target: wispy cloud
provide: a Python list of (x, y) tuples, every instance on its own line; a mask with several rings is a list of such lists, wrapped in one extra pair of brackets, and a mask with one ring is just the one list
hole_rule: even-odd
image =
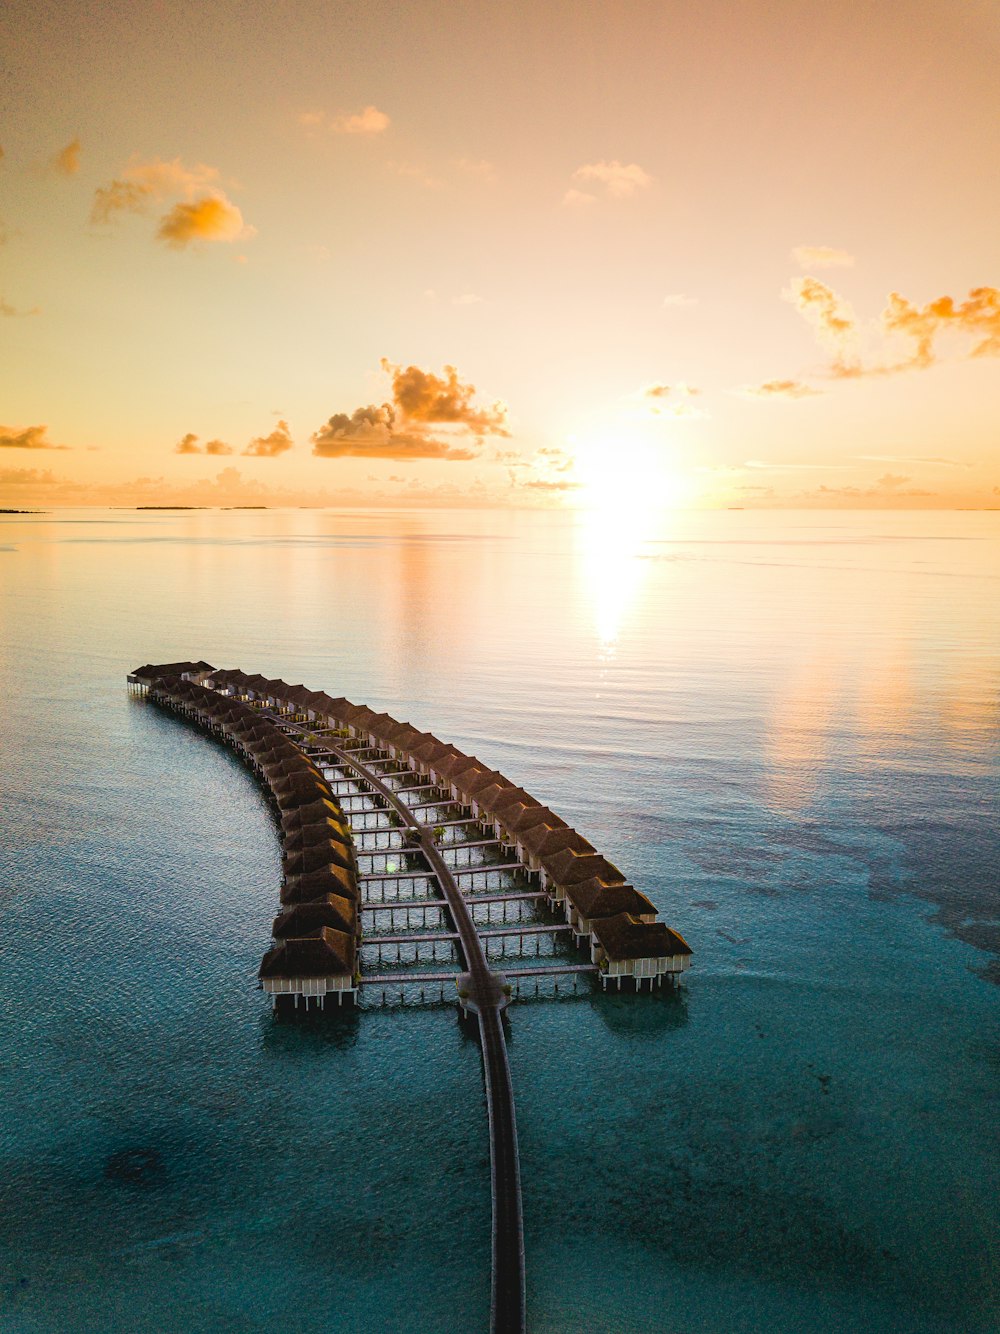
[(697, 304), (697, 298), (688, 295), (683, 293), (670, 293), (665, 296), (661, 305), (667, 309), (677, 309), (689, 307)]
[(0, 469), (0, 485), (52, 485), (56, 483), (56, 479), (53, 473), (47, 469), (25, 468), (15, 468), (11, 469)]
[[(963, 301), (944, 295), (921, 307), (894, 291), (890, 294), (875, 331), (881, 338), (880, 354), (865, 365), (858, 350), (860, 327), (851, 307), (826, 285), (811, 276), (797, 280), (784, 295), (795, 304), (800, 313), (812, 324), (820, 341), (832, 354), (831, 374), (839, 378), (892, 375), (907, 371), (928, 369), (939, 360), (938, 340), (949, 337), (965, 340), (959, 355), (964, 359), (1000, 356), (1000, 288), (985, 286), (972, 289)], [(900, 341), (910, 349), (902, 358), (898, 354)]]
[(764, 399), (795, 400), (817, 396), (823, 392), (799, 380), (787, 379), (779, 379), (765, 382), (755, 386), (745, 386), (740, 392), (746, 396)]
[(0, 317), (7, 318), (21, 318), (34, 316), (41, 313), (40, 307), (35, 307), (28, 309), (22, 309), (15, 307), (2, 298), (0, 298)]
[(854, 256), (842, 249), (827, 246), (801, 245), (793, 248), (792, 255), (795, 262), (803, 269), (816, 268), (853, 267), (855, 263)]
[(572, 179), (591, 188), (598, 188), (608, 197), (618, 199), (629, 198), (653, 184), (653, 177), (636, 163), (623, 163), (617, 160), (603, 161), (583, 164), (573, 172)]
[(68, 450), (68, 446), (52, 443), (46, 439), (47, 426), (43, 424), (23, 428), (6, 426), (0, 426), (0, 448), (14, 448), (30, 450)]
[(79, 138), (75, 138), (56, 154), (51, 161), (51, 165), (54, 171), (61, 175), (68, 176), (78, 174), (80, 167), (80, 159), (82, 147)]
[(389, 127), (391, 123), (390, 117), (373, 105), (367, 105), (357, 112), (351, 113), (342, 113), (330, 116), (321, 111), (310, 111), (302, 113), (299, 117), (299, 122), (305, 129), (320, 130), (334, 134), (372, 136), (384, 133)]
[(274, 458), (293, 448), (294, 443), (291, 437), (288, 423), (284, 420), (279, 420), (274, 430), (267, 435), (253, 438), (242, 452), (244, 456), (263, 458)]
[(146, 214), (152, 206), (174, 198), (178, 201), (162, 216), (156, 237), (172, 248), (182, 249), (195, 242), (231, 242), (252, 237), (256, 232), (245, 223), (240, 209), (230, 201), (219, 184), (219, 169), (200, 163), (188, 168), (179, 157), (169, 161), (133, 158), (120, 175), (95, 191), (91, 212), (92, 224), (109, 225), (122, 213)]
[(967, 469), (971, 467), (970, 463), (945, 457), (925, 456), (906, 456), (891, 454), (866, 454), (857, 456), (860, 461), (887, 463), (907, 466), (928, 465)]
[(693, 419), (708, 416), (694, 401), (701, 393), (700, 389), (680, 381), (673, 384), (659, 383), (647, 386), (642, 391), (642, 396), (649, 411), (654, 415)]

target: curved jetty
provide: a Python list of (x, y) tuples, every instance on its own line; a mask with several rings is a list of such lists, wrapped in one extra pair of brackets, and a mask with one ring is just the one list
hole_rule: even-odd
[[(275, 808), (283, 844), (283, 880), (271, 947), (260, 964), (260, 985), (282, 1008), (356, 1000), (361, 989), (434, 997), (452, 983), (464, 1013), (475, 1015), (481, 1043), (490, 1134), (493, 1211), (491, 1329), (498, 1334), (525, 1330), (523, 1229), (515, 1108), (501, 1012), (524, 985), (573, 985), (587, 973), (619, 989), (674, 985), (690, 963), (691, 950), (680, 935), (658, 919), (654, 904), (566, 822), (497, 771), (407, 723), (319, 691), (197, 661), (143, 666), (128, 674), (129, 687), (228, 743), (255, 773)], [(588, 962), (570, 962), (559, 949), (569, 941), (586, 949)], [(556, 921), (527, 919), (522, 914), (540, 909)], [(490, 965), (516, 951), (502, 972)], [(440, 950), (451, 967), (437, 972)]]

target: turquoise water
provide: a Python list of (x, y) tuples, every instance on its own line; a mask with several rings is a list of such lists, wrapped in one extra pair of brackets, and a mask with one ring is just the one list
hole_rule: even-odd
[(660, 518), (441, 512), (76, 513), (0, 517), (0, 754), (3, 1043), (0, 1066), (0, 1329), (463, 1331), (483, 1327), (489, 1288), (488, 1150), (478, 1050), (449, 1007), (367, 1009), (335, 1025), (276, 1025), (254, 980), (276, 899), (280, 855), (267, 808), (245, 771), (224, 751), (125, 693), (125, 671), (136, 663), (192, 656), (330, 690), (427, 727), (496, 765), (567, 817), (645, 890), (696, 950), (688, 984), (677, 997), (581, 994), (515, 1004), (508, 1030), (524, 1179), (529, 1325), (531, 1331), (991, 1331), (999, 1329), (1000, 837), (997, 833), (1000, 517), (988, 514), (701, 514)]

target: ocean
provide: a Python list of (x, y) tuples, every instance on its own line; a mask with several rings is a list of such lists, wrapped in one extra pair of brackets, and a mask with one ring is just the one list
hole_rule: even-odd
[(280, 852), (270, 811), (248, 773), (222, 748), (125, 691), (130, 667), (193, 657), (340, 694), (418, 725), (490, 762), (567, 818), (646, 893), (695, 951), (679, 993), (607, 996), (592, 986), (513, 1004), (508, 1024), (523, 1179), (529, 1329), (535, 1334), (827, 1334), (983, 1334), (1000, 1329), (1000, 740), (1000, 515), (993, 513), (732, 512), (660, 514), (394, 510), (157, 512), (82, 510), (0, 517), (0, 905), (0, 1109), (0, 1327), (5, 1331), (466, 1331), (485, 1328), (489, 1301), (490, 1167), (478, 1045), (450, 1005), (365, 1005), (334, 1022), (276, 1023), (255, 980), (278, 896)]

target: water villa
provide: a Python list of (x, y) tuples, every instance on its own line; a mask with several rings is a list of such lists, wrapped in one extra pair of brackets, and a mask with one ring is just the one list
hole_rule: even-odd
[[(129, 689), (227, 744), (254, 774), (274, 809), (282, 843), (280, 904), (257, 976), (276, 1008), (296, 1010), (355, 1002), (363, 989), (419, 992), (421, 1000), (452, 984), (463, 1014), (478, 1024), (489, 1118), (493, 1207), (491, 1329), (496, 1334), (524, 1334), (524, 1242), (514, 1101), (501, 1014), (523, 985), (566, 987), (590, 976), (621, 991), (674, 987), (691, 963), (691, 949), (677, 932), (662, 922), (652, 901), (563, 819), (489, 765), (392, 716), (302, 686), (190, 661), (138, 667), (128, 675)], [(559, 952), (572, 943), (585, 950), (585, 962)]]

